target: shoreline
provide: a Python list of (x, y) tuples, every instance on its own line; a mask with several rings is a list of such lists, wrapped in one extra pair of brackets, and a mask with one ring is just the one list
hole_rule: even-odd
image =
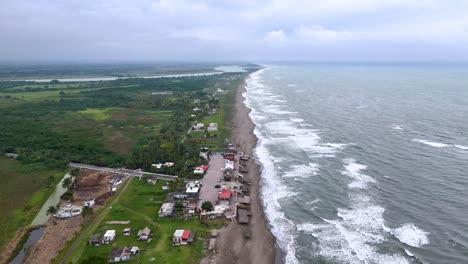
[[(284, 254), (278, 246), (275, 238), (271, 232), (269, 223), (264, 213), (264, 209), (262, 201), (260, 197), (261, 165), (254, 159), (250, 159), (247, 164), (248, 171), (247, 178), (250, 182), (251, 214), (249, 225), (242, 225), (235, 223), (230, 223), (220, 230), (220, 236), (217, 242), (217, 253), (214, 257), (214, 263), (250, 263), (261, 264), (284, 263)], [(236, 88), (234, 113), (232, 121), (232, 130), (231, 138), (235, 144), (244, 153), (250, 157), (254, 157), (254, 149), (257, 144), (257, 139), (254, 133), (255, 126), (250, 118), (249, 114), (251, 110), (243, 103), (245, 99), (243, 95), (246, 91), (246, 80), (250, 74), (245, 77), (243, 82)], [(242, 235), (246, 230), (250, 230), (251, 234), (251, 239), (246, 239)]]

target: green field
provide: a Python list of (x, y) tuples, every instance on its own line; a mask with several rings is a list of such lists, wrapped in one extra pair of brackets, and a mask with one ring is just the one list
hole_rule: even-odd
[(32, 221), (56, 185), (63, 175), (63, 172), (53, 171), (34, 165), (36, 164), (23, 165), (18, 161), (8, 158), (0, 157), (0, 180), (2, 183), (0, 186), (0, 217), (0, 251), (7, 241), (13, 237), (17, 229), (28, 226)]
[[(102, 245), (97, 247), (87, 246), (85, 241), (79, 241), (79, 247), (75, 249), (67, 263), (80, 263), (84, 261), (91, 261), (89, 263), (107, 263), (107, 257), (113, 247), (121, 247), (129, 245), (138, 246), (142, 251), (139, 257), (134, 258), (131, 263), (151, 263), (198, 263), (203, 256), (203, 239), (209, 237), (210, 230), (220, 228), (223, 223), (218, 221), (210, 222), (206, 225), (201, 225), (198, 218), (186, 220), (171, 218), (158, 218), (157, 213), (168, 191), (163, 191), (162, 186), (164, 182), (160, 181), (155, 185), (148, 184), (136, 178), (134, 178), (118, 203), (114, 205), (104, 218), (89, 234), (98, 232), (102, 233), (106, 230), (111, 229), (115, 229), (118, 233), (115, 240), (109, 245)], [(173, 232), (177, 229), (190, 229), (196, 232), (196, 242), (190, 245), (184, 246), (174, 246), (170, 245)], [(129, 236), (123, 236), (122, 233), (123, 228), (130, 227), (136, 230), (142, 229), (147, 226), (152, 230), (153, 235), (150, 243), (136, 240), (136, 232)], [(106, 224), (107, 221), (126, 221), (129, 220), (131, 224), (125, 225), (114, 225)], [(155, 258), (155, 262), (150, 261), (151, 258)], [(60, 259), (55, 259), (56, 264)]]

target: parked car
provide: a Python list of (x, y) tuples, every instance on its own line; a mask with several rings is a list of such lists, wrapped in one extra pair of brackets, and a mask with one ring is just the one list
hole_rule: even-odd
[(218, 184), (213, 187), (217, 188), (221, 188), (221, 186), (222, 185)]

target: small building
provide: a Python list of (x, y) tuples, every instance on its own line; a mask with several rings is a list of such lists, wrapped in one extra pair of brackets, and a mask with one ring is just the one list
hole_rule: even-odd
[(101, 234), (97, 233), (98, 234), (93, 234), (89, 237), (88, 241), (88, 245), (93, 246), (99, 246), (102, 242), (102, 238)]
[(174, 212), (174, 208), (175, 204), (173, 203), (163, 203), (158, 213), (159, 217), (168, 217), (173, 216)]
[(204, 174), (207, 169), (208, 171), (209, 166), (206, 164), (202, 164), (204, 165), (201, 165), (194, 167), (194, 169), (193, 173), (198, 174)]
[(218, 129), (217, 123), (209, 123), (208, 127), (207, 128), (208, 131), (217, 131)]
[(143, 230), (139, 230), (137, 234), (138, 240), (144, 241), (148, 240), (151, 233), (151, 230), (147, 227), (146, 226)]
[(249, 214), (247, 210), (243, 209), (239, 209), (238, 212), (238, 223), (241, 224), (248, 224), (249, 222)]
[(107, 244), (114, 240), (116, 234), (116, 230), (107, 230), (104, 235), (103, 238), (103, 243)]
[(190, 182), (186, 184), (186, 193), (189, 194), (193, 194), (198, 193), (200, 188), (201, 188), (201, 183), (198, 181), (193, 181), (195, 182)]
[(208, 250), (214, 250), (216, 245), (216, 238), (211, 238), (209, 242)]
[(224, 169), (227, 170), (234, 170), (234, 161), (226, 159), (225, 160), (225, 164)]
[(178, 229), (180, 230), (176, 230), (173, 235), (173, 240), (172, 244), (175, 245), (186, 245), (193, 242), (195, 234), (195, 232), (190, 230), (185, 229)]
[(132, 228), (124, 228), (123, 231), (123, 235), (128, 236), (129, 234), (130, 236), (132, 232)]
[(201, 130), (205, 128), (203, 127), (205, 127), (203, 123), (198, 123), (194, 125), (193, 128), (195, 130)]
[(250, 205), (250, 198), (249, 196), (246, 196), (238, 198), (238, 202), (241, 204)]
[(116, 248), (112, 249), (110, 255), (109, 253), (108, 261), (109, 263), (120, 262), (129, 261), (131, 257), (131, 248), (129, 247), (126, 247), (122, 248)]
[(203, 109), (196, 107), (192, 109), (194, 110), (192, 111), (196, 112), (200, 111)]
[(130, 251), (132, 255), (135, 255), (139, 253), (140, 251), (139, 247), (134, 246), (132, 247), (131, 247)]
[(221, 201), (229, 201), (231, 196), (231, 191), (227, 189), (223, 189), (219, 194), (218, 199)]

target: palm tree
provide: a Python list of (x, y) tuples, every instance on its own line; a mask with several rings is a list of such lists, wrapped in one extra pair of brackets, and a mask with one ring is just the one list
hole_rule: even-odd
[(57, 213), (58, 209), (58, 208), (54, 206), (50, 206), (46, 212), (46, 215), (52, 215), (56, 213)]
[(94, 212), (92, 208), (87, 206), (85, 206), (84, 208), (83, 206), (82, 213), (82, 218), (85, 220), (87, 220), (89, 216), (93, 215)]
[(72, 180), (71, 177), (68, 177), (64, 179), (62, 183), (62, 187), (66, 189), (69, 189), (70, 188), (72, 184)]

